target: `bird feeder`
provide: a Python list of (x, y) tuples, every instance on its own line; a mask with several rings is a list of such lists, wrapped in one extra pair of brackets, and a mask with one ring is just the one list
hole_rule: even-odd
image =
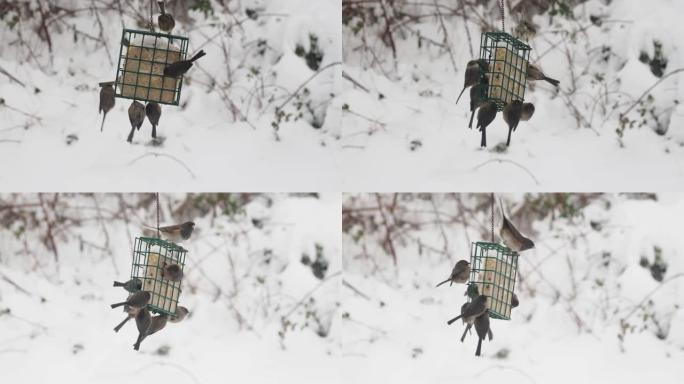
[(182, 83), (182, 76), (178, 77), (164, 76), (164, 68), (171, 63), (186, 59), (189, 40), (185, 37), (148, 31), (124, 29), (122, 34), (115, 86), (115, 96), (118, 97), (170, 105), (179, 105)]
[(148, 306), (149, 311), (173, 316), (175, 315), (181, 291), (181, 281), (174, 282), (163, 278), (163, 270), (166, 265), (177, 264), (183, 269), (187, 252), (184, 248), (171, 242), (156, 238), (139, 237), (135, 240), (131, 273), (131, 279), (139, 279), (143, 282), (142, 290), (150, 292), (151, 296)]
[(485, 32), (481, 37), (480, 59), (484, 60), (489, 64), (485, 75), (489, 81), (486, 94), (481, 95), (483, 100), (495, 102), (500, 112), (506, 104), (514, 100), (524, 101), (527, 75), (527, 69), (531, 47), (505, 32)]
[(513, 296), (518, 267), (518, 253), (500, 244), (491, 242), (474, 242), (471, 247), (470, 274), (469, 285), (476, 285), (479, 293), (488, 297), (487, 303), (490, 317), (497, 319), (510, 320), (511, 308), (511, 300)]

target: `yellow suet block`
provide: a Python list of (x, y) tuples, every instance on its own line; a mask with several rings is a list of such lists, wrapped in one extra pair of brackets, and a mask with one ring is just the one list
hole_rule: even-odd
[(166, 103), (173, 103), (176, 90), (176, 86), (179, 79), (162, 75), (167, 63), (172, 63), (180, 60), (180, 52), (173, 50), (169, 50), (157, 48), (130, 45), (127, 49), (125, 58), (122, 78), (118, 79), (120, 89), (123, 96), (142, 100), (148, 100)]
[(508, 103), (513, 100), (522, 100), (524, 95), (524, 84), (526, 79), (527, 63), (525, 59), (511, 50), (509, 46), (500, 46), (495, 48), (494, 59), (490, 65), (491, 70), (490, 79), (490, 97), (498, 99)]
[(495, 310), (500, 314), (510, 318), (511, 306), (511, 292), (513, 285), (513, 266), (506, 262), (495, 257), (486, 256), (482, 270), (479, 274), (478, 280), (482, 282), (477, 284), (479, 292), (487, 297), (487, 307)]
[(162, 278), (162, 273), (163, 269), (166, 264), (176, 264), (177, 262), (170, 258), (161, 256), (157, 253), (149, 253), (145, 270), (145, 275), (143, 283), (143, 290), (150, 292), (151, 294), (150, 304), (163, 309), (171, 313), (175, 313), (180, 293), (180, 282), (173, 282)]

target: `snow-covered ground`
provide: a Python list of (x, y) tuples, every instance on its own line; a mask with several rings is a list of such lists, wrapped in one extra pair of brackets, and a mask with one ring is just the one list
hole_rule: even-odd
[[(215, 13), (207, 18), (200, 11), (190, 11), (193, 25), (177, 17), (175, 33), (190, 37), (189, 55), (202, 49), (208, 54), (196, 63), (184, 81), (180, 107), (163, 106), (158, 134), (165, 138), (162, 146), (151, 146), (151, 126), (147, 120), (130, 145), (125, 141), (131, 126), (126, 113), (131, 100), (117, 98), (115, 108), (107, 115), (103, 133), (99, 131), (102, 115), (98, 115), (99, 82), (114, 80), (122, 28), (145, 29), (136, 23), (136, 14), (149, 18), (149, 2), (131, 2), (136, 7), (124, 6), (122, 19), (117, 7), (107, 8), (103, 4), (69, 0), (59, 0), (54, 5), (77, 10), (74, 15), (47, 12), (52, 54), (38, 36), (40, 18), (36, 17), (8, 28), (11, 13), (0, 24), (0, 96), (6, 105), (0, 105), (0, 163), (4, 164), (0, 173), (0, 189), (7, 191), (185, 191), (189, 190), (272, 191), (336, 191), (338, 184), (333, 134), (339, 134), (340, 106), (330, 101), (339, 94), (341, 62), (340, 2), (335, 0), (305, 1), (246, 0), (228, 3), (227, 8), (212, 1)], [(296, 104), (310, 102), (312, 113), (305, 112), (303, 118), (280, 122), (277, 139), (272, 124), (276, 120), (275, 111), (298, 87), (313, 77), (283, 109), (284, 113), (297, 113)], [(296, 52), (298, 44), (310, 51), (310, 35), (315, 36), (322, 56), (318, 76)], [(89, 8), (98, 5), (102, 31), (94, 12)], [(313, 115), (322, 126), (318, 129), (312, 127)], [(10, 74), (25, 85), (15, 82), (2, 72)], [(101, 32), (106, 45), (98, 41)], [(235, 111), (228, 109), (232, 101)]]
[[(639, 58), (642, 51), (654, 58), (654, 41), (659, 42), (667, 62), (665, 74), (682, 68), (683, 60), (680, 37), (684, 34), (684, 26), (678, 17), (684, 10), (684, 3), (665, 0), (643, 1), (631, 0), (611, 1), (590, 0), (574, 8), (575, 22), (562, 17), (536, 16), (532, 21), (539, 26), (537, 36), (529, 40), (532, 50), (530, 58), (550, 76), (561, 80), (560, 93), (547, 83), (540, 82), (528, 88), (525, 99), (536, 104), (536, 112), (531, 121), (521, 123), (507, 151), (496, 151), (495, 146), (505, 142), (508, 129), (500, 114), (487, 131), (489, 148), (480, 150), (480, 133), (467, 128), (469, 116), (469, 99), (467, 90), (458, 105), (453, 104), (462, 88), (466, 61), (479, 54), (480, 30), (476, 22), (480, 16), (499, 29), (498, 12), (478, 6), (468, 25), (471, 37), (469, 43), (462, 17), (458, 16), (444, 18), (457, 70), (453, 66), (448, 51), (430, 41), (443, 45), (443, 35), (438, 18), (424, 16), (417, 22), (406, 19), (396, 22), (393, 30), (397, 56), (395, 65), (390, 48), (382, 42), (384, 23), (379, 19), (375, 28), (367, 27), (354, 34), (351, 28), (343, 28), (344, 72), (368, 89), (369, 94), (349, 81), (344, 82), (344, 99), (350, 110), (343, 114), (341, 165), (344, 191), (536, 191), (638, 191), (645, 190), (678, 191), (684, 186), (684, 110), (680, 101), (684, 92), (680, 73), (668, 77), (644, 96), (645, 103), (634, 108), (627, 115), (636, 125), (625, 130), (622, 139), (618, 138), (619, 117), (640, 96), (659, 80)], [(435, 14), (435, 7), (430, 1), (407, 8), (417, 15)], [(506, 26), (510, 33), (517, 23), (508, 15)], [(597, 16), (601, 26), (592, 25), (590, 16)], [(457, 5), (438, 2), (448, 9), (458, 9)], [(643, 117), (647, 121), (643, 127), (637, 126)], [(655, 130), (666, 131), (661, 137)]]
[[(647, 382), (680, 383), (684, 377), (684, 318), (683, 241), (679, 221), (684, 212), (684, 195), (658, 195), (658, 201), (634, 200), (624, 196), (609, 195), (594, 202), (571, 220), (563, 218), (516, 222), (535, 240), (536, 248), (520, 255), (520, 277), (516, 287), (521, 303), (513, 312), (511, 321), (491, 320), (494, 339), (483, 343), (481, 358), (475, 358), (476, 336), (469, 336), (463, 344), (459, 340), (464, 329), (460, 322), (447, 326), (446, 321), (458, 314), (464, 299), (462, 285), (435, 288), (435, 284), (447, 278), (456, 259), (467, 258), (470, 241), (482, 239), (480, 230), (489, 231), (489, 212), (482, 212), (469, 219), (468, 230), (448, 218), (459, 217), (458, 203), (450, 196), (437, 196), (433, 207), (425, 198), (405, 202), (400, 198), (395, 210), (406, 210), (403, 234), (395, 238), (398, 268), (393, 267), (391, 258), (379, 245), (385, 238), (382, 224), (378, 231), (360, 236), (355, 226), (343, 238), (344, 280), (367, 297), (343, 286), (343, 370), (346, 382), (439, 383), (467, 382), (488, 383), (640, 383)], [(656, 281), (640, 263), (642, 256), (653, 262), (655, 246), (660, 248), (667, 267), (663, 282)], [(344, 207), (369, 210), (377, 204), (375, 196), (357, 195), (354, 202), (346, 198)], [(501, 195), (510, 212), (516, 212), (521, 205), (522, 195)], [(463, 194), (463, 205), (473, 208), (474, 198)], [(618, 336), (622, 333), (621, 318), (627, 325), (623, 343)], [(442, 225), (437, 224), (435, 211), (440, 212)], [(413, 228), (410, 223), (423, 223), (420, 230)], [(391, 197), (384, 197), (384, 204), (390, 205)]]
[[(70, 206), (58, 211), (63, 217), (83, 219), (83, 226), (55, 229), (60, 263), (55, 263), (52, 253), (44, 248), (39, 232), (32, 228), (23, 233), (21, 220), (0, 231), (0, 366), (3, 382), (24, 383), (146, 383), (160, 381), (172, 383), (202, 383), (236, 381), (254, 383), (306, 383), (337, 382), (340, 331), (337, 312), (341, 265), (339, 196), (325, 195), (319, 198), (278, 195), (252, 197), (242, 213), (231, 216), (223, 215), (220, 204), (214, 213), (194, 218), (198, 226), (192, 238), (182, 244), (189, 250), (180, 304), (190, 308), (191, 317), (178, 324), (172, 324), (144, 341), (139, 352), (132, 350), (138, 332), (132, 321), (117, 334), (112, 329), (125, 315), (119, 310), (111, 310), (108, 305), (126, 297), (121, 289), (112, 287), (112, 280), (126, 279), (130, 272), (131, 248), (130, 236), (140, 235), (140, 224), (153, 221), (154, 211), (133, 208), (127, 212), (131, 223), (127, 226), (123, 220), (111, 220), (104, 224), (93, 220), (95, 200), (88, 196), (61, 195), (59, 204)], [(303, 254), (314, 255), (319, 244), (329, 265), (323, 280), (314, 277), (312, 269), (300, 262)], [(104, 216), (120, 208), (118, 196), (97, 195), (96, 199)], [(186, 196), (162, 196), (162, 219), (172, 220), (166, 207), (177, 209)], [(37, 202), (36, 195), (24, 195), (11, 200), (16, 204)], [(133, 206), (141, 199), (125, 194), (124, 199)], [(281, 337), (283, 329), (281, 318), (291, 322)], [(8, 210), (1, 210), (2, 220), (9, 220)], [(24, 239), (30, 252), (24, 252)], [(3, 204), (9, 201), (0, 195)]]

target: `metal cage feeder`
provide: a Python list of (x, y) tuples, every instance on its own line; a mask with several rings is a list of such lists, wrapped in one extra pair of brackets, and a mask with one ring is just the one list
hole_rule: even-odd
[(174, 282), (163, 278), (163, 268), (168, 264), (178, 264), (183, 271), (187, 250), (182, 247), (171, 242), (156, 238), (144, 237), (136, 237), (134, 246), (131, 273), (131, 279), (139, 279), (143, 282), (142, 290), (150, 292), (151, 296), (148, 306), (149, 310), (153, 312), (173, 316), (175, 315), (181, 291), (181, 281)]
[(118, 97), (170, 105), (179, 105), (183, 77), (164, 76), (164, 68), (170, 64), (187, 58), (189, 39), (185, 37), (161, 33), (140, 30), (124, 29), (122, 33), (115, 85), (115, 96)]
[(514, 100), (524, 101), (527, 75), (527, 69), (531, 47), (505, 32), (486, 32), (481, 35), (480, 58), (488, 63), (488, 70), (482, 75), (488, 77), (489, 83), (486, 94), (481, 95), (482, 100), (495, 102), (499, 111), (503, 110), (506, 104)]
[(519, 254), (500, 244), (491, 242), (474, 242), (471, 246), (470, 272), (469, 285), (476, 285), (479, 293), (488, 297), (487, 304), (489, 311), (489, 317), (497, 319), (510, 320), (511, 310), (511, 300), (513, 296), (517, 274)]

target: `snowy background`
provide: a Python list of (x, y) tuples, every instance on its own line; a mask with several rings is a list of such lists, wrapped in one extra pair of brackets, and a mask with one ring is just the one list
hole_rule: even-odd
[[(512, 221), (537, 244), (535, 249), (521, 253), (516, 291), (522, 304), (513, 310), (510, 321), (492, 320), (493, 341), (484, 341), (480, 359), (474, 356), (477, 343), (475, 333), (462, 344), (459, 340), (464, 329), (460, 322), (447, 326), (446, 321), (460, 313), (465, 285), (434, 287), (446, 278), (457, 260), (469, 257), (470, 242), (489, 239), (490, 214), (489, 195), (451, 194), (447, 195), (365, 194), (345, 196), (343, 204), (343, 250), (344, 278), (342, 290), (343, 366), (347, 382), (436, 383), (470, 382), (485, 383), (641, 383), (646, 382), (679, 383), (684, 375), (684, 300), (684, 263), (680, 219), (684, 213), (684, 195), (607, 195), (593, 194), (499, 195)], [(501, 225), (497, 203), (496, 229)]]
[[(189, 250), (180, 304), (190, 308), (191, 317), (145, 339), (138, 353), (131, 348), (138, 334), (133, 320), (117, 334), (111, 329), (125, 317), (120, 309), (113, 310), (108, 306), (125, 298), (124, 290), (112, 287), (112, 280), (125, 281), (130, 274), (132, 239), (142, 234), (142, 224), (154, 225), (155, 207), (153, 194), (29, 195), (0, 195), (0, 363), (3, 381), (18, 383), (147, 383), (151, 382), (194, 383), (223, 382), (227, 379), (253, 383), (299, 382), (304, 383), (336, 382), (340, 344), (340, 331), (337, 311), (341, 278), (340, 203), (339, 196), (293, 195), (161, 195), (162, 224), (193, 219), (197, 224), (194, 235), (182, 245)], [(307, 266), (301, 262), (305, 256), (311, 260)]]
[(344, 101), (341, 166), (344, 177), (342, 191), (415, 191), (469, 191), (605, 191), (680, 190), (684, 184), (684, 143), (681, 70), (684, 66), (680, 38), (684, 31), (679, 15), (684, 11), (684, 2), (667, 0), (642, 1), (638, 0), (506, 0), (506, 31), (515, 35), (522, 20), (533, 24), (538, 32), (527, 40), (532, 49), (530, 59), (562, 84), (558, 90), (544, 81), (529, 85), (525, 97), (536, 105), (536, 115), (513, 134), (511, 148), (504, 148), (508, 128), (500, 114), (487, 131), (489, 148), (480, 150), (480, 132), (468, 129), (469, 101), (467, 89), (458, 105), (454, 104), (463, 85), (465, 65), (470, 58), (479, 57), (480, 33), (501, 29), (497, 0), (360, 2), (343, 0)]
[[(130, 145), (125, 141), (130, 128), (127, 112), (131, 100), (119, 99), (107, 116), (103, 133), (99, 132), (102, 115), (98, 115), (99, 82), (115, 80), (122, 27), (146, 30), (150, 15), (150, 1), (76, 0), (1, 2), (0, 39), (0, 161), (3, 165), (0, 183), (5, 191), (170, 191), (205, 190), (258, 191), (336, 191), (339, 179), (335, 173), (334, 138), (339, 135), (340, 105), (330, 102), (339, 94), (341, 66), (340, 0), (309, 0), (168, 1), (167, 10), (176, 17), (175, 34), (189, 36), (189, 55), (202, 49), (208, 54), (197, 62), (185, 78), (179, 107), (163, 106), (158, 134), (164, 138), (162, 146), (151, 145), (151, 126), (147, 120)], [(155, 23), (158, 10), (154, 0)]]

